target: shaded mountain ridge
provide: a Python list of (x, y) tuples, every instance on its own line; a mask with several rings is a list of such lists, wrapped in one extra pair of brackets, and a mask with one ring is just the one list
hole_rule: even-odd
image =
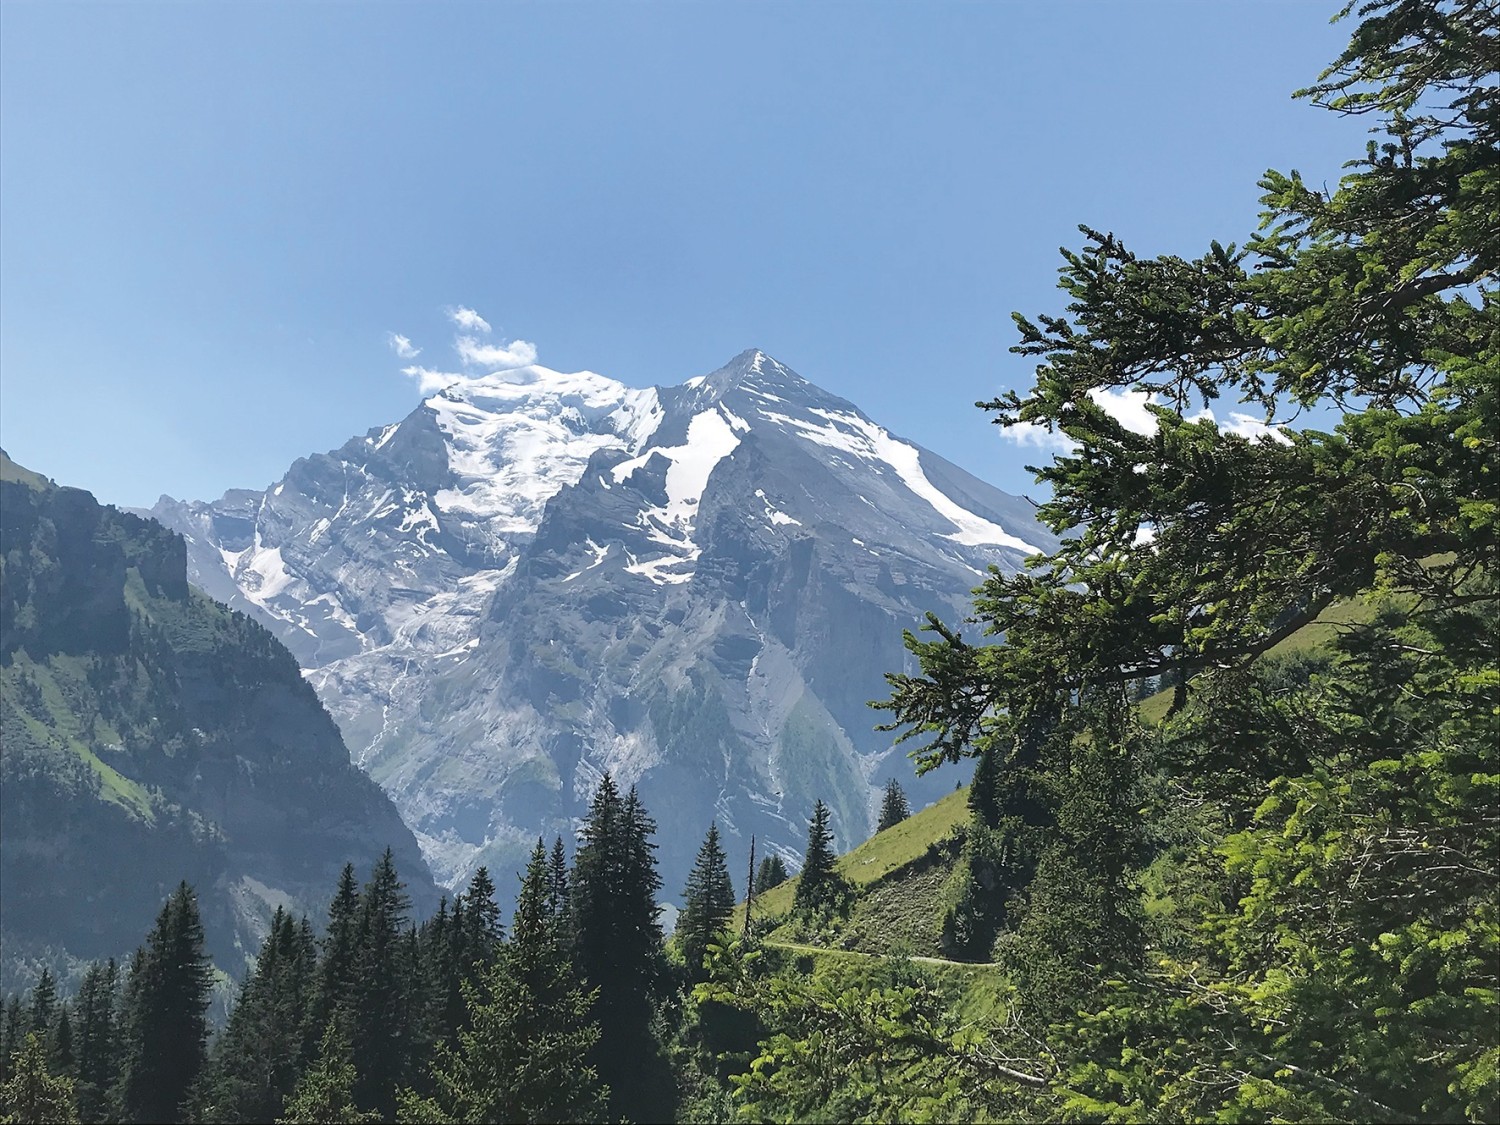
[(426, 905), (436, 892), (412, 836), (380, 789), (351, 765), (337, 729), (287, 651), (261, 625), (212, 601), (188, 585), (184, 541), (159, 524), (100, 504), (84, 490), (59, 486), (0, 455), (0, 502), (3, 564), (0, 568), (0, 782), (0, 848), (6, 988), (24, 961), (64, 969), (71, 958), (123, 957), (140, 939), (169, 891), (183, 878), (196, 885), (217, 965), (236, 975), (257, 947), (277, 905), (321, 918), (329, 889), (346, 861), (365, 871), (389, 845), (416, 901)]

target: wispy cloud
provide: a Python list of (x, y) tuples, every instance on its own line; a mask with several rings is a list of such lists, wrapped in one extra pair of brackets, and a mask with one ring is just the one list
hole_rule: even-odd
[(414, 346), (409, 338), (398, 333), (387, 333), (389, 346), (398, 357), (405, 359), (414, 358), (420, 354), (422, 349)]
[(473, 309), (463, 306), (459, 306), (448, 310), (449, 319), (462, 330), (466, 332), (477, 332), (488, 334), (491, 330), (491, 325)]
[(1072, 453), (1078, 446), (1061, 431), (1049, 430), (1041, 424), (1029, 422), (1022, 422), (1005, 428), (1001, 432), (1004, 438), (1023, 448), (1036, 448), (1055, 453)]
[[(402, 368), (400, 373), (416, 381), (421, 394), (427, 395), (452, 385), (535, 365), (538, 355), (537, 345), (527, 340), (480, 339), (493, 331), (491, 324), (473, 308), (460, 305), (443, 310), (448, 319), (459, 330), (451, 344), (459, 360), (460, 370), (447, 371), (434, 367), (413, 364)], [(422, 352), (405, 335), (388, 332), (388, 343), (394, 353), (402, 359), (413, 359)]]
[(515, 340), (505, 344), (484, 343), (471, 336), (460, 336), (453, 344), (464, 366), (486, 368), (490, 370), (510, 369), (535, 364), (538, 352), (534, 344), (524, 340)]
[(445, 372), (417, 365), (402, 368), (400, 373), (416, 380), (420, 391), (424, 395), (433, 393), (456, 382), (465, 381), (467, 377), (458, 373)]

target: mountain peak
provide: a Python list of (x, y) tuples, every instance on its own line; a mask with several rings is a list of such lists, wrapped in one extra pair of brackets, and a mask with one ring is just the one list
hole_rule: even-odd
[(695, 390), (706, 390), (709, 396), (716, 401), (735, 389), (758, 387), (771, 390), (781, 388), (800, 392), (812, 386), (807, 380), (778, 360), (758, 348), (752, 348), (741, 352), (722, 367), (707, 375), (689, 379), (682, 385)]

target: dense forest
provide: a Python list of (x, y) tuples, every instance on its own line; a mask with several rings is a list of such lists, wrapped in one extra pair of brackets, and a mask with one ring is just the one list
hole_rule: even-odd
[[(0, 1105), (8, 1120), (237, 1121), (1500, 1120), (1500, 431), (1500, 5), (1493, 0), (1374, 0), (1359, 7), (1348, 50), (1301, 96), (1329, 112), (1369, 119), (1374, 136), (1333, 190), (1275, 170), (1264, 175), (1260, 228), (1241, 245), (1215, 242), (1200, 259), (1136, 257), (1113, 235), (1083, 227), (1084, 246), (1064, 254), (1065, 314), (1015, 318), (1035, 385), (982, 405), (999, 425), (1043, 427), (1066, 448), (1037, 472), (1052, 496), (1040, 511), (1064, 545), (1016, 576), (993, 572), (975, 594), (970, 638), (939, 619), (908, 639), (915, 672), (892, 675), (882, 714), (922, 771), (965, 766), (945, 827), (889, 791), (877, 839), (917, 841), (934, 887), (925, 951), (895, 936), (877, 953), (852, 928), (879, 885), (832, 851), (826, 806), (813, 808), (800, 875), (766, 856), (738, 906), (716, 827), (708, 827), (673, 936), (663, 938), (650, 812), (604, 776), (576, 841), (537, 842), (506, 927), (487, 871), (429, 918), (414, 920), (390, 855), (362, 883), (346, 868), (323, 920), (279, 914), (223, 1028), (209, 1034), (209, 968), (192, 888), (179, 887), (129, 964), (96, 964), (66, 1002), (50, 979), (5, 1003)], [(1127, 429), (1099, 401), (1124, 389), (1149, 396), (1154, 433)], [(1219, 398), (1250, 405), (1271, 425), (1260, 437), (1230, 431), (1203, 410)]]

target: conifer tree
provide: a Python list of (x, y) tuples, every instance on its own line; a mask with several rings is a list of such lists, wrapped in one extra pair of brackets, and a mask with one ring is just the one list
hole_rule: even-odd
[(549, 908), (555, 927), (562, 933), (571, 934), (572, 921), (571, 914), (571, 894), (565, 849), (561, 836), (556, 836), (551, 853), (548, 884)]
[(360, 1125), (381, 1120), (379, 1113), (357, 1109), (353, 1094), (356, 1072), (348, 1041), (336, 1020), (330, 1022), (324, 1030), (317, 1056), (313, 1064), (299, 1079), (278, 1121), (278, 1125)]
[(735, 900), (725, 854), (720, 844), (716, 823), (712, 824), (696, 856), (694, 865), (684, 889), (684, 906), (677, 923), (676, 933), (690, 979), (696, 982), (705, 978), (703, 965), (708, 945), (718, 940), (727, 926), (734, 907)]
[(163, 907), (143, 949), (138, 954), (127, 986), (120, 1107), (123, 1120), (149, 1122), (180, 1120), (186, 1099), (205, 1062), (208, 1028), (205, 1016), (212, 981), (211, 966), (204, 950), (204, 935), (193, 890), (183, 881)]
[(45, 1043), (52, 1033), (56, 1010), (56, 988), (55, 981), (49, 969), (44, 967), (31, 995), (28, 1030), (37, 1034)]
[(112, 958), (107, 964), (93, 963), (85, 974), (76, 1000), (77, 1024), (75, 1038), (76, 1071), (75, 1092), (78, 1114), (85, 1121), (102, 1121), (107, 1113), (109, 1092), (115, 1076), (118, 1055), (116, 1038), (115, 1009), (118, 999), (118, 971)]
[(247, 977), (225, 1029), (216, 1041), (201, 1100), (205, 1114), (215, 1120), (271, 1121), (278, 1117), (297, 1079), (310, 1061), (311, 1047), (307, 1032), (307, 1019), (316, 984), (314, 952), (305, 933), (282, 908), (278, 908), (251, 975)]
[[(463, 977), (461, 970), (463, 953), (458, 925), (449, 910), (448, 900), (445, 895), (440, 901), (438, 913), (423, 926), (424, 957), (433, 995), (434, 1041), (450, 1046), (456, 1045), (458, 1033), (466, 1023), (466, 1012), (461, 989)], [(454, 908), (461, 908), (462, 896), (455, 898)]]
[(642, 1121), (671, 1119), (674, 1097), (653, 1022), (655, 989), (661, 976), (661, 936), (656, 900), (660, 885), (650, 837), (655, 827), (633, 788), (623, 801), (609, 774), (605, 775), (593, 800), (575, 859), (572, 893), (576, 957), (586, 986), (597, 991), (593, 1009), (601, 1035), (590, 1057), (603, 1081), (612, 1089), (611, 1114)]
[(59, 1009), (55, 1028), (49, 1044), (49, 1059), (53, 1072), (58, 1075), (72, 1078), (74, 1074), (75, 1056), (73, 1041), (72, 1022), (68, 1005), (62, 1005)]
[(23, 1011), (20, 996), (12, 994), (5, 1007), (3, 1032), (0, 1032), (0, 1082), (9, 1081), (12, 1064), (22, 1045), (27, 1028), (27, 1018)]
[(754, 885), (755, 893), (760, 894), (786, 881), (789, 876), (785, 863), (779, 855), (773, 853), (763, 859), (757, 869)]
[(357, 952), (360, 898), (353, 864), (346, 864), (342, 870), (335, 894), (330, 903), (328, 925), (321, 943), (321, 956), (318, 968), (318, 986), (312, 1013), (315, 1026), (324, 1029), (333, 1018), (347, 1019), (349, 1006), (352, 1001), (357, 969)]
[(465, 899), (465, 921), (470, 963), (485, 965), (494, 957), (503, 938), (503, 927), (500, 921), (500, 910), (495, 898), (495, 887), (486, 867), (480, 866), (472, 877)]
[(7, 1122), (28, 1123), (56, 1123), (60, 1125), (74, 1125), (78, 1121), (71, 1079), (52, 1076), (47, 1067), (47, 1049), (41, 1035), (35, 1032), (28, 1032), (13, 1065), (13, 1073), (0, 1089), (0, 1118)]
[(821, 800), (816, 800), (810, 823), (807, 848), (802, 870), (794, 898), (794, 909), (799, 912), (808, 913), (835, 906), (843, 899), (847, 885), (835, 868), (836, 857), (832, 847), (833, 838), (829, 823), (829, 810)]
[(360, 895), (355, 954), (356, 971), (351, 1006), (351, 1046), (356, 1067), (355, 1104), (374, 1111), (384, 1120), (395, 1115), (397, 1086), (411, 1076), (410, 1028), (401, 1017), (408, 1007), (410, 979), (404, 970), (403, 941), (409, 901), (395, 868), (392, 850), (387, 848)]
[(565, 951), (560, 948), (552, 908), (551, 876), (546, 849), (539, 837), (522, 883), (510, 939), (495, 963), (486, 970), (483, 989), (466, 985), (465, 992), (472, 1005), (470, 1027), (461, 1033), (457, 1050), (441, 1052), (435, 1069), (436, 1093), (429, 1099), (403, 1094), (400, 1115), (402, 1121), (583, 1121), (604, 1119), (606, 1094), (593, 1067), (581, 1064), (598, 1038), (598, 1029), (590, 1017), (590, 998), (582, 991)]
[(883, 831), (894, 826), (907, 818), (910, 814), (910, 806), (906, 795), (898, 782), (893, 778), (888, 781), (884, 793), (878, 822), (877, 831)]

